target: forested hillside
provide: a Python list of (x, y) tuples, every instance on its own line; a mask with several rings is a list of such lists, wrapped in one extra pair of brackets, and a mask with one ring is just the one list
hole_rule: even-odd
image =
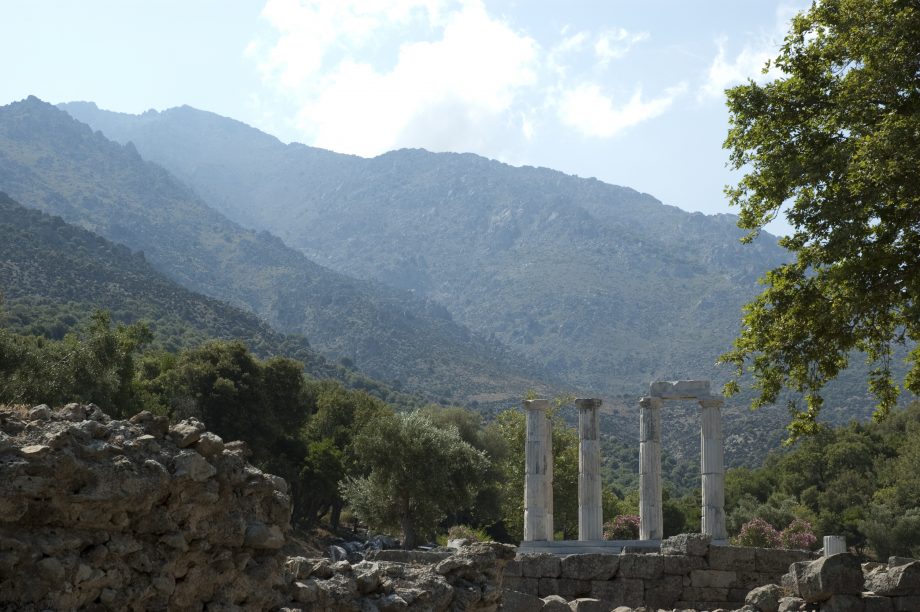
[(416, 390), (449, 401), (518, 397), (528, 388), (539, 387), (546, 377), (496, 342), (488, 342), (455, 322), (441, 304), (372, 282), (357, 281), (317, 265), (266, 232), (246, 231), (214, 210), (161, 167), (143, 160), (132, 146), (117, 145), (49, 104), (33, 98), (0, 108), (0, 187), (21, 202), (60, 216), (64, 219), (142, 252), (154, 267), (184, 286), (253, 311), (282, 332), (306, 335), (317, 350), (358, 367), (364, 372), (408, 391)]

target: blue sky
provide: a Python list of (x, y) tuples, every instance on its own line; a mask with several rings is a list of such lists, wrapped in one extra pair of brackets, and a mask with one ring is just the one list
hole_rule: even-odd
[[(808, 5), (796, 0), (617, 1), (409, 0), (80, 0), (5, 0), (0, 8), (0, 53), (4, 59), (0, 103), (5, 104), (33, 94), (51, 103), (87, 99), (106, 109), (134, 113), (186, 104), (241, 120), (281, 138), (368, 157), (400, 147), (420, 147), (435, 151), (469, 151), (513, 164), (544, 166), (637, 189), (684, 209), (710, 214), (730, 211), (721, 189), (737, 178), (724, 167), (727, 156), (721, 147), (727, 128), (723, 89), (751, 77), (758, 80), (774, 77), (760, 73), (767, 58), (774, 57), (792, 15)], [(782, 233), (785, 224), (776, 221), (769, 229)]]

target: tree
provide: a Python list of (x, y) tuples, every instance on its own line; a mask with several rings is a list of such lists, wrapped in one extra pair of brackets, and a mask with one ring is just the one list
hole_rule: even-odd
[(420, 536), (430, 536), (450, 509), (467, 505), (475, 496), (481, 479), (489, 466), (486, 456), (461, 439), (456, 428), (437, 428), (426, 415), (414, 412), (380, 416), (363, 428), (355, 441), (354, 448), (358, 463), (366, 468), (367, 475), (347, 478), (342, 487), (343, 494), (355, 513), (372, 528), (402, 531), (404, 548), (415, 548)]
[[(727, 90), (731, 126), (724, 146), (730, 150), (730, 166), (745, 173), (737, 185), (726, 190), (732, 204), (741, 208), (739, 226), (749, 231), (748, 242), (785, 208), (793, 233), (780, 242), (796, 259), (767, 273), (764, 291), (746, 306), (741, 334), (721, 360), (736, 365), (738, 377), (749, 370), (758, 394), (754, 406), (775, 402), (784, 387), (804, 396), (805, 405), (791, 404), (791, 436), (814, 433), (822, 403), (821, 388), (848, 366), (853, 351), (862, 351), (872, 365), (867, 385), (878, 401), (875, 417), (883, 418), (896, 403), (901, 384), (915, 394), (920, 393), (920, 349), (913, 344), (920, 338), (920, 76), (920, 7), (910, 0), (822, 0), (794, 18), (775, 65), (784, 75), (762, 86), (752, 82)], [(909, 353), (910, 368), (902, 382), (891, 374), (896, 345), (915, 346)], [(728, 394), (739, 391), (737, 379), (725, 387)]]

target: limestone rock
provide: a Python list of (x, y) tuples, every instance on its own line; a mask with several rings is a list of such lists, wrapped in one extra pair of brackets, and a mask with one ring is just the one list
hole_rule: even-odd
[(562, 597), (558, 595), (550, 595), (543, 598), (543, 606), (542, 610), (545, 612), (571, 612), (568, 602)]
[(42, 404), (36, 406), (29, 410), (28, 417), (30, 421), (44, 421), (51, 418), (51, 408), (46, 404)]
[(778, 612), (798, 612), (804, 608), (806, 604), (805, 600), (798, 597), (787, 597), (789, 596), (780, 598), (778, 609)]
[(828, 557), (824, 557), (808, 564), (800, 576), (796, 580), (799, 595), (807, 602), (812, 603), (825, 601), (835, 594), (846, 595), (859, 595), (863, 589), (863, 575), (860, 563), (856, 557), (848, 553), (841, 553)]
[(780, 599), (784, 596), (784, 589), (778, 585), (770, 584), (751, 590), (745, 598), (745, 603), (752, 606), (761, 612), (778, 612)]
[(680, 534), (664, 539), (661, 543), (660, 550), (660, 554), (665, 555), (671, 555), (704, 556), (708, 553), (711, 541), (711, 536), (704, 534)]
[(186, 448), (196, 443), (205, 429), (204, 425), (196, 419), (193, 418), (184, 420), (177, 424), (169, 428), (169, 433), (179, 448)]
[(544, 606), (543, 600), (534, 595), (527, 594), (508, 589), (503, 590), (502, 607), (503, 612), (539, 612), (543, 610)]
[(596, 553), (598, 554), (576, 554), (563, 557), (561, 561), (561, 577), (585, 580), (607, 580), (613, 577), (618, 568), (620, 559), (617, 555)]
[(882, 596), (920, 595), (920, 561), (912, 561), (905, 564), (900, 564), (893, 567), (883, 566), (871, 572), (865, 576), (865, 589)]

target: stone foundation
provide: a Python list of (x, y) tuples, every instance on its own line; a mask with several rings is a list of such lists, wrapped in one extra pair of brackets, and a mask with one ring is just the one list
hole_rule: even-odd
[(710, 545), (710, 538), (700, 534), (686, 534), (662, 541), (661, 553), (591, 554), (570, 555), (562, 557), (550, 554), (521, 555), (505, 567), (503, 586), (506, 590), (542, 598), (556, 594), (567, 601), (583, 598), (598, 599), (611, 609), (619, 606), (651, 608), (712, 610), (717, 608), (734, 609), (742, 607), (749, 591), (760, 586), (780, 583), (792, 563), (813, 560), (815, 555), (809, 552)]

